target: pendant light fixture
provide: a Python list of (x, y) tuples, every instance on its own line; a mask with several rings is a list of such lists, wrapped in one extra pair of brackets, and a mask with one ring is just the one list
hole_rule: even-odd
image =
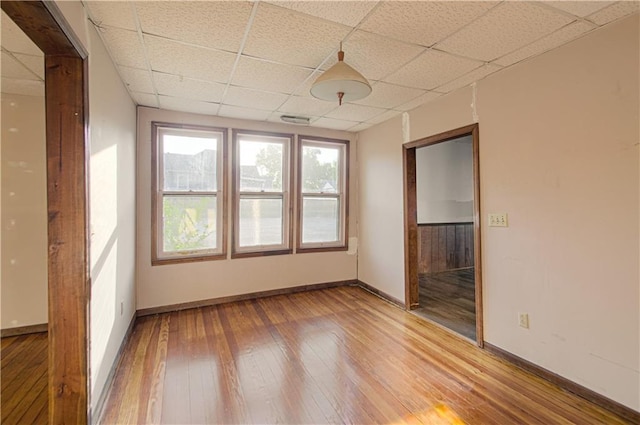
[(369, 83), (365, 77), (353, 68), (344, 62), (344, 53), (342, 50), (342, 43), (340, 43), (340, 49), (338, 53), (338, 62), (318, 77), (311, 87), (311, 95), (319, 99), (330, 101), (338, 99), (340, 105), (345, 101), (352, 101), (361, 99), (367, 96), (371, 93), (372, 89)]

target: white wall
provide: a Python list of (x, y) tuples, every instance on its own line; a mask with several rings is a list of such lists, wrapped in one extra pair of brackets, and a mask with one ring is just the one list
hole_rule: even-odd
[(417, 220), (418, 224), (427, 223), (440, 223), (473, 222), (473, 149), (471, 136), (465, 136), (456, 139), (416, 149), (416, 180)]
[(1, 328), (6, 329), (48, 323), (47, 260), (47, 194), (46, 171), (45, 104), (43, 96), (25, 96), (3, 92), (1, 96), (2, 133), (1, 146), (2, 167), (1, 186), (1, 206), (2, 216), (0, 221), (2, 254), (1, 265)]
[(88, 21), (80, 2), (57, 1), (58, 5), (89, 52), (89, 71), (90, 153), (89, 172), (90, 221), (90, 269), (91, 281), (90, 330), (91, 408), (95, 408), (115, 359), (135, 312), (135, 156), (136, 112), (135, 107), (117, 73), (96, 31)]
[[(480, 128), (481, 210), (485, 340), (490, 343), (636, 410), (640, 410), (639, 178), (639, 20), (637, 14), (555, 50), (488, 77), (477, 83), (477, 111)], [(402, 300), (404, 292), (402, 170), (402, 125), (400, 116), (359, 134), (360, 221), (359, 279)], [(467, 87), (410, 112), (410, 139), (415, 140), (473, 123), (472, 89)], [(487, 213), (508, 212), (509, 228), (487, 228)], [(527, 312), (530, 317), (530, 330), (518, 327), (518, 312)]]
[[(297, 133), (342, 139), (354, 138), (351, 133), (272, 123), (263, 123), (176, 112), (139, 107), (138, 114), (138, 203), (137, 230), (138, 234), (137, 253), (137, 308), (141, 309), (222, 297), (312, 284), (357, 279), (356, 255), (344, 252), (311, 253), (185, 263), (167, 265), (151, 266), (151, 121), (198, 124), (229, 128)], [(352, 237), (356, 235), (357, 198), (356, 173), (356, 143), (352, 140), (350, 147), (351, 192), (349, 208), (350, 214), (349, 232)]]

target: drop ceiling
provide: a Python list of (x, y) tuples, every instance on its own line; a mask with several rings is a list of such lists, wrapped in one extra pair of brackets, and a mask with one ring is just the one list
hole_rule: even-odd
[[(88, 15), (100, 34), (131, 96), (137, 104), (151, 107), (244, 119), (279, 122), (282, 114), (308, 116), (312, 126), (351, 131), (360, 131), (529, 58), (562, 45), (602, 26), (638, 11), (640, 2), (584, 1), (482, 1), (474, 2), (452, 1), (153, 1), (84, 1)], [(337, 61), (337, 49), (342, 40), (345, 61), (363, 74), (372, 83), (373, 93), (364, 99), (342, 105), (313, 98), (308, 92), (314, 80)], [(41, 68), (35, 69), (21, 54), (34, 55), (5, 47), (5, 29), (3, 24), (3, 78), (5, 74), (5, 54), (30, 71), (30, 78), (40, 77)]]

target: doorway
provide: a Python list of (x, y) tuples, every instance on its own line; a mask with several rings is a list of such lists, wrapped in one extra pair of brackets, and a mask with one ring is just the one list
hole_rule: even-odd
[(47, 391), (49, 424), (65, 423), (84, 424), (89, 422), (88, 348), (89, 298), (90, 284), (88, 263), (87, 168), (86, 141), (88, 125), (87, 68), (87, 53), (54, 1), (1, 1), (1, 8), (44, 54), (47, 175), (47, 213), (48, 335), (47, 339), (48, 363), (48, 376)]
[(482, 346), (482, 293), (480, 249), (479, 151), (478, 125), (476, 124), (405, 144), (403, 148), (405, 191), (405, 301), (407, 309)]

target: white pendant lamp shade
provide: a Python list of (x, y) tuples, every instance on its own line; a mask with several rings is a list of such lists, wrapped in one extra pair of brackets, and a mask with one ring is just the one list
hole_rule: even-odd
[(338, 62), (318, 77), (311, 87), (311, 94), (316, 98), (329, 101), (338, 100), (340, 105), (344, 101), (353, 101), (361, 99), (369, 95), (372, 90), (370, 84), (364, 76), (343, 61), (344, 57), (344, 53), (341, 49), (338, 53)]

